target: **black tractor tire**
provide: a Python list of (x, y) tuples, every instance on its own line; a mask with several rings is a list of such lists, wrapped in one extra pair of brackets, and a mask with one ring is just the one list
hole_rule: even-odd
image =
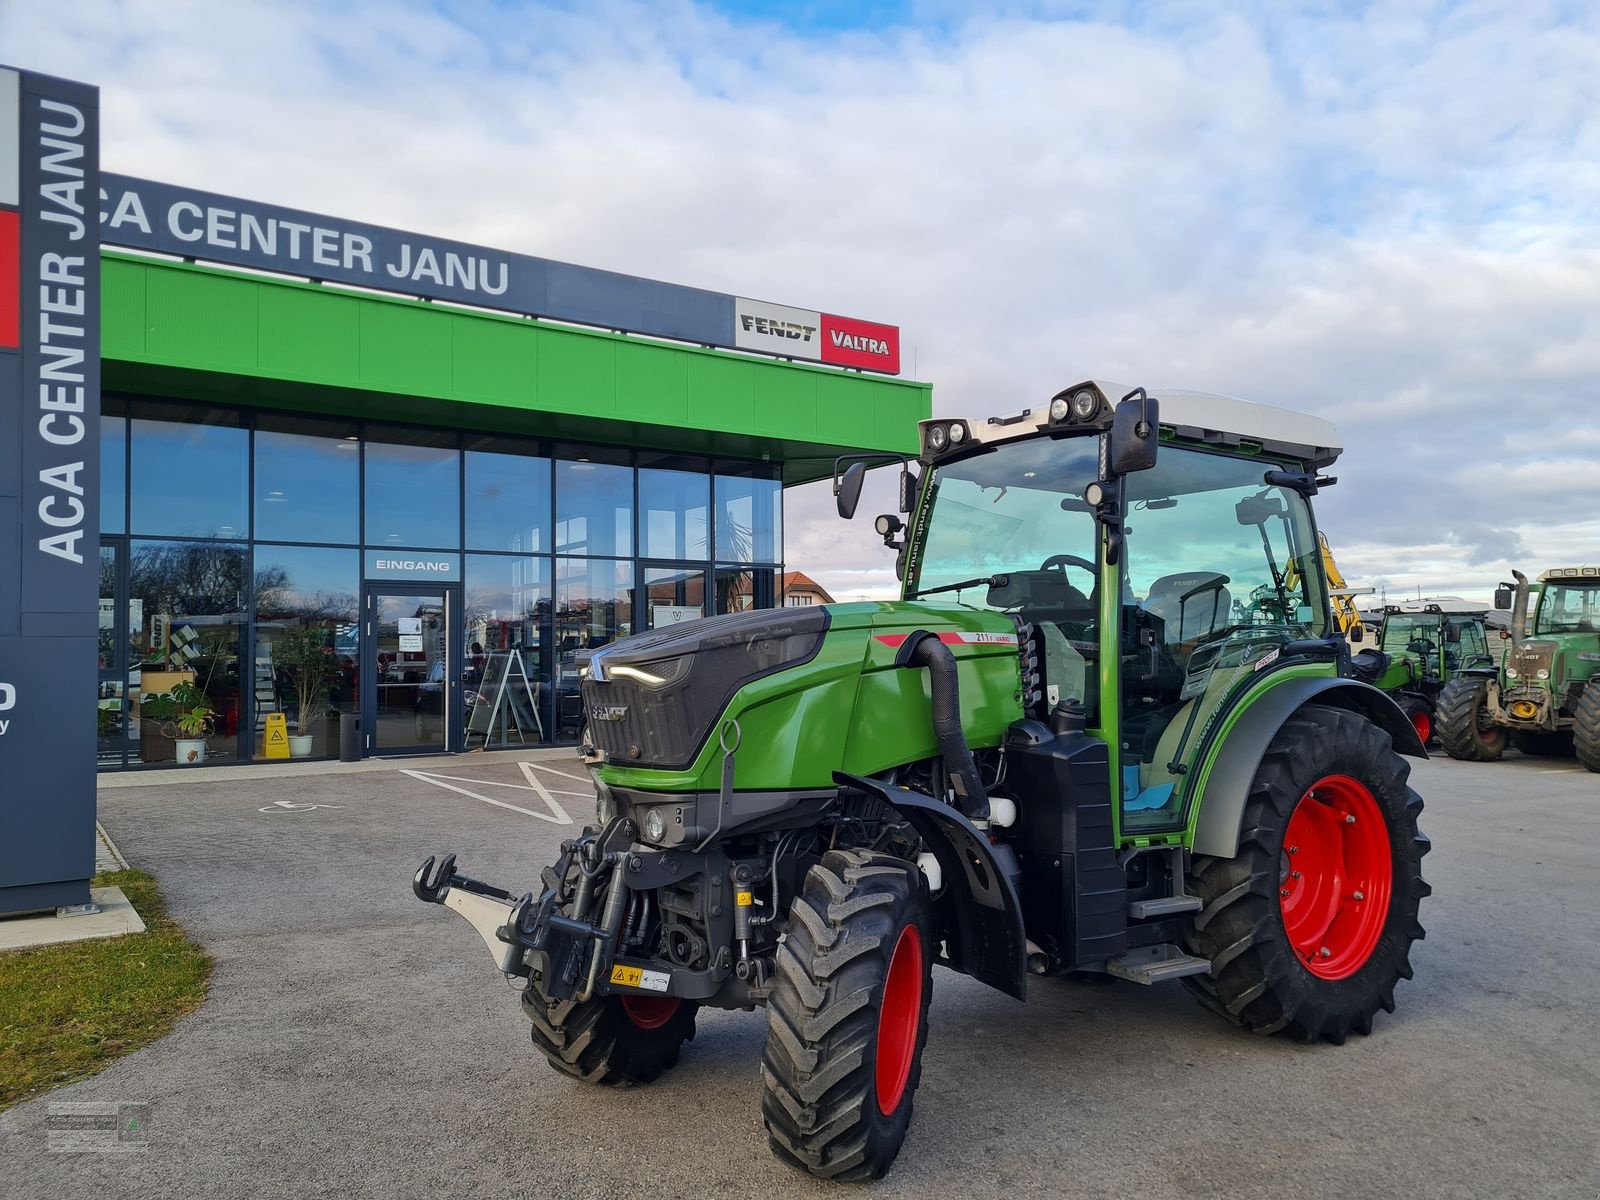
[(1501, 759), (1508, 741), (1507, 729), (1482, 724), (1482, 717), (1488, 682), (1482, 679), (1465, 678), (1450, 681), (1440, 693), (1437, 709), (1436, 736), (1448, 755), (1458, 760), (1483, 762)]
[(1437, 716), (1434, 704), (1426, 697), (1414, 695), (1402, 695), (1397, 698), (1398, 705), (1417, 734), (1420, 741), (1426, 746), (1437, 736)]
[(772, 1150), (779, 1159), (816, 1177), (846, 1182), (882, 1178), (898, 1154), (908, 1127), (926, 1039), (932, 963), (931, 912), (920, 872), (903, 859), (871, 852), (834, 850), (811, 868), (789, 911), (789, 926), (778, 951), (774, 984), (768, 1002), (768, 1036), (761, 1069), (764, 1088), (762, 1111)]
[(1587, 683), (1577, 703), (1574, 714), (1573, 741), (1574, 750), (1580, 763), (1589, 771), (1600, 773), (1600, 677)]
[(1188, 885), (1204, 906), (1190, 921), (1187, 943), (1192, 953), (1212, 962), (1208, 973), (1183, 979), (1206, 1007), (1258, 1034), (1342, 1043), (1352, 1031), (1368, 1035), (1377, 1009), (1393, 1012), (1395, 984), (1413, 976), (1410, 947), (1426, 935), (1417, 917), (1421, 900), (1432, 892), (1420, 869), (1430, 844), (1416, 824), (1423, 800), (1408, 786), (1409, 762), (1394, 752), (1390, 735), (1363, 716), (1343, 709), (1307, 705), (1285, 721), (1264, 755), (1248, 796), (1235, 858), (1194, 856)]
[(1550, 733), (1511, 731), (1509, 739), (1511, 747), (1525, 755), (1539, 757), (1570, 757), (1575, 753), (1574, 736), (1570, 731)]
[(547, 1001), (530, 987), (523, 995), (523, 1007), (532, 1024), (532, 1040), (558, 1072), (601, 1086), (627, 1086), (652, 1082), (678, 1062), (682, 1045), (694, 1038), (697, 1003), (646, 996), (601, 995), (582, 1003)]

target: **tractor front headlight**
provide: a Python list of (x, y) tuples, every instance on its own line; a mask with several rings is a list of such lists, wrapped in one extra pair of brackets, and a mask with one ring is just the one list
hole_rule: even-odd
[(1536, 679), (1541, 681), (1550, 679), (1550, 670), (1541, 667), (1536, 673)]
[(666, 831), (666, 821), (661, 808), (651, 808), (646, 813), (642, 821), (643, 826), (644, 840), (650, 843), (658, 844), (664, 839)]
[(1507, 666), (1506, 671), (1507, 677), (1510, 679), (1516, 679), (1519, 677), (1516, 668)]

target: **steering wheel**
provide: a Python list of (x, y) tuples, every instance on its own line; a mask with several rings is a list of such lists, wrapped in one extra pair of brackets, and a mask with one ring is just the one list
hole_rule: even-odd
[(1078, 556), (1069, 554), (1057, 554), (1051, 556), (1044, 561), (1039, 569), (1048, 570), (1058, 567), (1075, 566), (1097, 576), (1098, 568), (1094, 563)]
[(1407, 652), (1417, 653), (1427, 656), (1433, 655), (1437, 649), (1435, 643), (1427, 639), (1419, 638), (1410, 640), (1407, 646)]

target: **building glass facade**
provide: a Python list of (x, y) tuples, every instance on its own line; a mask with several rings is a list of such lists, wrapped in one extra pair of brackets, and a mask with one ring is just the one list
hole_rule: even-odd
[(772, 464), (106, 393), (103, 401), (98, 761), (103, 769), (178, 761), (185, 742), (176, 717), (197, 706), (168, 700), (198, 693), (210, 715), (204, 761), (261, 759), (279, 715), (296, 757), (337, 755), (340, 714), (359, 715), (373, 753), (573, 742), (584, 723), (577, 678), (587, 652), (621, 636), (696, 616), (782, 604), (782, 480)]

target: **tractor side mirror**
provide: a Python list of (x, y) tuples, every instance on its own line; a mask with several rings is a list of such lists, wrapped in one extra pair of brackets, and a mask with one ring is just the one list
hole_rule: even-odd
[(1348, 639), (1354, 644), (1359, 644), (1365, 641), (1365, 636), (1364, 626), (1358, 622), (1349, 629)]
[(1459, 626), (1452, 625), (1448, 625), (1445, 630), (1445, 639), (1447, 643), (1456, 644), (1460, 643), (1461, 639), (1461, 630)]
[(1511, 608), (1514, 602), (1514, 589), (1507, 585), (1502, 584), (1494, 591), (1494, 606), (1498, 609), (1506, 610)]
[(1155, 467), (1159, 440), (1159, 402), (1140, 388), (1128, 394), (1116, 407), (1110, 434), (1109, 461), (1111, 473), (1116, 476), (1147, 470)]
[(899, 479), (898, 511), (902, 513), (911, 513), (915, 510), (917, 495), (918, 477), (911, 472), (908, 466), (903, 465)]
[(867, 468), (866, 462), (857, 461), (848, 466), (836, 481), (835, 490), (837, 509), (839, 516), (845, 519), (852, 519), (858, 506)]

